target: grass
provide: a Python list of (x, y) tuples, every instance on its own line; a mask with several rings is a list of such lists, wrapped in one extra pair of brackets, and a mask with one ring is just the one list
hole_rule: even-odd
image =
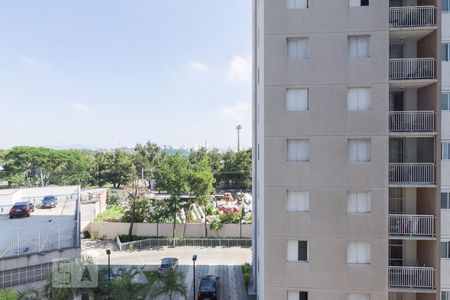
[(139, 289), (135, 295), (135, 299), (145, 299), (146, 295), (148, 294), (156, 279), (158, 275), (157, 271), (143, 271), (143, 272), (146, 277), (148, 281), (148, 283), (144, 285)]
[(101, 214), (96, 217), (95, 221), (101, 222), (105, 222), (112, 221), (119, 222), (121, 221), (124, 214), (124, 212), (122, 208), (118, 206), (110, 206)]
[(8, 289), (0, 289), (0, 300), (16, 300), (18, 298), (18, 294), (17, 291)]
[(251, 266), (249, 263), (245, 263), (242, 267), (243, 278), (246, 289), (247, 288), (250, 280), (250, 276)]

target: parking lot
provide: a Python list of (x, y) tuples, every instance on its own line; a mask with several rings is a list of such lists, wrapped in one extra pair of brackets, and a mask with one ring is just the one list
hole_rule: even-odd
[[(61, 248), (72, 247), (74, 242), (76, 227), (75, 212), (76, 208), (77, 198), (72, 195), (59, 195), (58, 202), (55, 208), (43, 209), (39, 208), (40, 200), (35, 202), (35, 211), (30, 213), (30, 217), (19, 217), (10, 219), (8, 215), (0, 215), (0, 258), (5, 257)], [(21, 200), (26, 202), (26, 199)]]
[[(197, 254), (196, 269), (196, 285), (198, 288), (199, 278), (208, 274), (214, 274), (220, 277), (220, 283), (221, 287), (219, 291), (222, 300), (249, 299), (246, 292), (243, 281), (241, 267), (246, 262), (250, 263), (252, 255), (250, 248), (242, 248), (238, 247), (226, 248), (217, 247), (213, 248), (205, 247), (175, 247), (177, 248), (166, 247), (144, 250), (119, 252), (114, 242), (110, 241), (102, 241), (82, 240), (82, 255), (86, 255), (91, 256), (96, 264), (107, 265), (107, 260), (106, 249), (111, 249), (111, 265), (132, 265), (141, 266), (148, 270), (154, 270), (158, 268), (162, 257), (175, 257), (179, 259), (179, 270), (185, 274), (186, 278), (186, 283), (189, 293), (187, 299), (193, 299), (193, 270), (192, 255)], [(177, 295), (173, 299), (183, 299)], [(159, 299), (169, 299), (163, 297)]]

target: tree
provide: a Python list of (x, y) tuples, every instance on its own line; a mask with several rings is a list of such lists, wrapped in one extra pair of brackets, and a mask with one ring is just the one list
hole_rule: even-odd
[(167, 155), (158, 169), (157, 174), (158, 179), (157, 183), (159, 188), (166, 191), (171, 194), (170, 198), (167, 201), (167, 208), (173, 218), (173, 227), (172, 231), (173, 243), (175, 247), (175, 238), (176, 220), (177, 214), (182, 204), (181, 195), (188, 192), (187, 179), (189, 174), (188, 167), (188, 162), (186, 158), (177, 153), (173, 155)]
[(218, 238), (218, 232), (222, 229), (223, 229), (224, 224), (219, 220), (214, 220), (216, 221), (211, 222), (210, 227), (210, 229), (215, 231)]
[(147, 142), (145, 145), (137, 144), (135, 148), (134, 162), (137, 172), (144, 175), (144, 178), (148, 180), (149, 182), (155, 178), (155, 171), (159, 166), (161, 162), (162, 154), (161, 148), (155, 143)]
[[(41, 299), (39, 290), (38, 290), (34, 288), (26, 288), (21, 290), (18, 292), (18, 296), (17, 299), (20, 300), (37, 300)], [(1, 296), (0, 298), (1, 300)]]
[(229, 151), (223, 154), (223, 166), (218, 175), (220, 183), (224, 188), (229, 189), (242, 189), (246, 190), (251, 189), (252, 181), (252, 155), (251, 149), (250, 149), (237, 152)]
[(158, 277), (157, 278), (155, 283), (150, 293), (153, 298), (156, 298), (162, 295), (168, 295), (169, 299), (172, 300), (175, 292), (179, 293), (186, 298), (187, 294), (187, 287), (185, 281), (185, 275), (181, 272), (177, 270), (167, 270)]
[(129, 183), (137, 177), (136, 169), (133, 163), (132, 156), (119, 149), (114, 150), (116, 151), (109, 152), (105, 154), (105, 158), (106, 168), (105, 172), (106, 176), (108, 182), (112, 183), (115, 188), (120, 188), (121, 185), (125, 185)]
[(211, 167), (208, 162), (206, 155), (200, 158), (190, 161), (189, 170), (188, 181), (188, 185), (190, 193), (194, 195), (196, 203), (204, 208), (205, 217), (204, 221), (205, 227), (205, 237), (208, 237), (207, 222), (207, 207), (209, 204), (211, 199), (211, 195), (214, 191), (214, 186), (215, 179), (212, 172)]

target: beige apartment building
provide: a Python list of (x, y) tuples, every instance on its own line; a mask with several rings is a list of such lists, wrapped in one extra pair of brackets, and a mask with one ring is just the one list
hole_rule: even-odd
[[(448, 117), (440, 110), (450, 110), (450, 65), (446, 66), (450, 52), (450, 18), (446, 16), (450, 3), (434, 0), (254, 0), (254, 97), (253, 111), (254, 133), (254, 191), (256, 219), (254, 223), (254, 276), (259, 300), (375, 300), (450, 299), (450, 176), (444, 165), (450, 154), (450, 127), (444, 129)], [(441, 226), (445, 228), (444, 211), (449, 210), (447, 235), (441, 237)], [(441, 39), (441, 18), (443, 34)]]

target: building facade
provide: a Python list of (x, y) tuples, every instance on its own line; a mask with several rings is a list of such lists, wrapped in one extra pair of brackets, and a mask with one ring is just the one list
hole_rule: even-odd
[[(441, 295), (441, 280), (449, 276), (448, 291), (450, 287), (450, 275), (442, 275), (440, 253), (441, 239), (441, 161), (441, 131), (444, 138), (445, 113), (441, 114), (441, 10), (448, 4), (435, 0), (254, 0), (254, 83), (253, 87), (254, 157), (254, 197), (256, 218), (254, 228), (254, 273), (258, 299), (314, 300), (319, 299), (379, 300), (439, 299)], [(450, 184), (443, 179), (442, 188), (450, 191)], [(443, 61), (443, 80), (447, 77)]]
[(441, 258), (441, 299), (444, 300), (450, 299), (450, 255), (449, 251), (450, 237), (450, 204), (449, 202), (450, 194), (450, 143), (450, 65), (449, 61), (450, 55), (450, 51), (449, 47), (450, 41), (450, 1), (446, 0), (442, 0), (441, 29), (442, 27), (441, 35), (442, 39), (441, 52), (441, 76), (442, 86), (441, 109), (441, 137), (442, 141), (441, 172)]

